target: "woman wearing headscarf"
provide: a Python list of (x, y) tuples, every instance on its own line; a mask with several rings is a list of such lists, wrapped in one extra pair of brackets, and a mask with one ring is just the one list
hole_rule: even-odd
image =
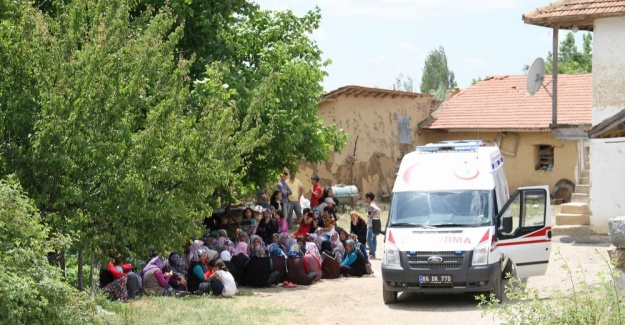
[(315, 243), (310, 241), (306, 243), (306, 251), (304, 255), (308, 268), (308, 273), (316, 273), (316, 280), (320, 280), (322, 276), (322, 269), (321, 271), (322, 263), (322, 257)]
[(168, 260), (171, 268), (174, 273), (174, 275), (169, 282), (172, 287), (177, 290), (181, 291), (185, 291), (187, 282), (186, 281), (188, 269), (188, 264), (185, 259), (176, 252), (172, 251), (169, 256)]
[(302, 254), (302, 255), (306, 253), (306, 241), (305, 237), (300, 235), (296, 239), (297, 244), (300, 246), (300, 250)]
[(188, 291), (194, 293), (208, 293), (210, 290), (210, 286), (205, 275), (208, 268), (206, 263), (208, 259), (206, 250), (200, 248), (196, 253), (196, 255), (193, 259), (189, 266), (187, 283)]
[(360, 277), (366, 274), (366, 264), (363, 256), (361, 252), (357, 248), (354, 241), (350, 239), (351, 240), (347, 240), (346, 247), (346, 254), (341, 264), (341, 274), (348, 277), (351, 276), (355, 276)]
[(265, 255), (265, 250), (259, 247), (257, 247), (252, 251), (253, 253), (245, 264), (245, 283), (250, 286), (255, 287), (267, 287), (276, 284), (279, 276), (279, 272), (273, 270), (272, 259), (268, 256)]
[(321, 243), (322, 251), (321, 253), (322, 257), (322, 278), (327, 279), (335, 279), (339, 277), (341, 273), (340, 266), (340, 262), (335, 255), (330, 241), (324, 241)]
[(339, 262), (342, 262), (343, 258), (345, 254), (345, 248), (343, 244), (341, 242), (338, 233), (334, 232), (330, 234), (330, 242), (335, 256)]
[(235, 249), (234, 254), (231, 260), (235, 267), (235, 269), (232, 273), (236, 281), (240, 284), (244, 284), (245, 282), (244, 276), (245, 272), (244, 266), (247, 261), (249, 257), (248, 252), (248, 244), (244, 241), (239, 241)]
[(287, 256), (280, 248), (278, 244), (272, 243), (268, 247), (270, 257), (272, 261), (273, 266), (273, 270), (279, 272), (277, 283), (282, 283), (286, 279), (287, 271), (286, 260)]
[(265, 245), (264, 241), (260, 236), (256, 235), (252, 235), (250, 241), (251, 241), (251, 245), (252, 246), (248, 247), (248, 251), (250, 252), (257, 248), (259, 248), (263, 250), (266, 254), (264, 255), (267, 255), (267, 248)]
[(295, 244), (290, 247), (287, 256), (287, 274), (285, 286), (293, 286), (288, 283), (299, 285), (311, 285), (318, 275), (314, 272), (310, 273), (307, 272), (305, 264), (305, 260), (302, 255), (299, 245)]
[(275, 233), (272, 235), (272, 239), (271, 243), (274, 243), (278, 245), (279, 247), (280, 245), (280, 235), (279, 233)]
[(323, 229), (319, 228), (318, 227), (315, 231), (314, 235), (316, 235), (316, 237), (315, 242), (320, 251), (322, 251), (321, 244), (324, 240), (323, 233)]
[(280, 234), (279, 243), (280, 247), (286, 255), (286, 252), (287, 254), (289, 248), (288, 243), (289, 240), (291, 239), (289, 233), (287, 232), (283, 232), (281, 233)]
[(169, 283), (171, 279), (174, 275), (173, 271), (163, 273), (163, 266), (165, 266), (158, 255), (150, 260), (143, 270), (143, 288), (147, 295), (167, 295), (172, 294), (176, 291)]
[(236, 272), (236, 267), (232, 261), (231, 262), (232, 257), (229, 251), (225, 250), (220, 253), (220, 257), (219, 260), (223, 261), (226, 266), (228, 270), (233, 276)]
[(197, 253), (200, 248), (204, 245), (204, 241), (195, 239), (197, 240), (195, 240), (193, 241), (189, 248), (188, 263), (190, 263), (195, 259), (197, 258)]

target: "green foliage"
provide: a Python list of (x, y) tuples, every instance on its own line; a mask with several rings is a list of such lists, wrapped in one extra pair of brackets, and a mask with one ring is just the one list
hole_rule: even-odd
[(483, 80), (481, 77), (476, 78), (478, 79), (473, 78), (475, 79), (472, 79), (471, 83), (471, 87), (472, 86)]
[(0, 176), (15, 173), (41, 213), (42, 221), (57, 233), (74, 237), (73, 249), (102, 258), (113, 250), (146, 256), (150, 245), (160, 252), (178, 245), (193, 234), (199, 233), (202, 220), (211, 213), (213, 207), (232, 197), (242, 196), (252, 191), (256, 185), (275, 180), (276, 172), (285, 167), (294, 168), (298, 160), (321, 161), (344, 146), (347, 136), (335, 126), (326, 126), (317, 116), (317, 104), (323, 93), (320, 82), (326, 74), (323, 69), (329, 62), (321, 59), (321, 52), (309, 36), (319, 26), (320, 14), (318, 9), (298, 18), (291, 12), (261, 12), (256, 5), (240, 0), (226, 2), (185, 0), (166, 1), (84, 0), (35, 2), (0, 0), (0, 112)]
[[(560, 43), (558, 51), (558, 74), (592, 73), (592, 33), (583, 34), (583, 47), (582, 51), (579, 51), (575, 43), (575, 39), (573, 33), (569, 32), (564, 39)], [(545, 63), (545, 72), (547, 75), (551, 75), (553, 71), (553, 53), (549, 51)], [(529, 69), (529, 65), (525, 65), (522, 70), (526, 73)]]
[(434, 95), (434, 97), (440, 100), (444, 100), (445, 96), (446, 90), (455, 88), (457, 85), (453, 71), (449, 69), (445, 52), (443, 47), (442, 46), (430, 52), (425, 60), (420, 88), (422, 93), (429, 93)]
[[(509, 302), (500, 305), (493, 293), (489, 298), (482, 295), (476, 297), (479, 301), (479, 307), (483, 309), (483, 316), (488, 313), (501, 320), (501, 324), (532, 324), (540, 325), (547, 324), (577, 324), (581, 325), (590, 324), (625, 324), (625, 301), (617, 288), (616, 279), (620, 276), (620, 272), (612, 268), (608, 258), (602, 257), (604, 261), (610, 269), (609, 273), (599, 275), (599, 284), (591, 284), (586, 282), (581, 265), (579, 272), (574, 272), (565, 259), (563, 267), (567, 272), (572, 289), (568, 292), (554, 292), (549, 300), (542, 298), (537, 290), (528, 288), (522, 279), (510, 278), (509, 284), (505, 286), (505, 292)], [(558, 251), (556, 255), (561, 256)]]
[(183, 28), (176, 28), (172, 11), (146, 12), (132, 18), (124, 1), (92, 1), (84, 0), (57, 7), (56, 20), (41, 14), (24, 2), (16, 7), (20, 13), (9, 17), (0, 26), (7, 49), (12, 51), (14, 70), (1, 70), (2, 77), (17, 79), (16, 73), (23, 70), (33, 75), (28, 86), (32, 107), (7, 95), (0, 99), (19, 120), (27, 121), (20, 131), (23, 137), (9, 136), (15, 118), (3, 118), (2, 123), (6, 142), (4, 153), (7, 170), (16, 171), (25, 187), (41, 210), (45, 222), (61, 233), (76, 233), (75, 248), (102, 256), (113, 250), (145, 254), (150, 246), (163, 251), (199, 231), (202, 219), (211, 212), (210, 199), (216, 188), (240, 178), (242, 162), (240, 156), (251, 151), (262, 139), (255, 126), (258, 113), (253, 109), (244, 120), (235, 117), (236, 102), (229, 98), (234, 94), (225, 88), (222, 75), (213, 68), (207, 68), (207, 81), (191, 95), (188, 74), (190, 62), (174, 55)]
[(320, 83), (327, 74), (323, 70), (330, 62), (321, 58), (321, 51), (310, 36), (318, 26), (321, 18), (319, 9), (317, 8), (299, 18), (290, 11), (276, 12), (255, 10), (246, 15), (239, 16), (228, 34), (223, 35), (234, 50), (231, 57), (226, 57), (219, 63), (229, 86), (236, 89), (237, 113), (239, 119), (244, 119), (252, 112), (260, 112), (261, 133), (267, 137), (265, 141), (255, 148), (251, 154), (242, 156), (247, 165), (245, 183), (252, 184), (277, 183), (277, 174), (285, 167), (295, 171), (298, 161), (318, 162), (326, 160), (332, 151), (339, 152), (346, 142), (346, 135), (334, 125), (326, 126), (317, 114), (317, 104), (323, 96), (323, 89)]
[(46, 257), (49, 252), (67, 246), (69, 240), (62, 236), (50, 233), (50, 229), (42, 225), (39, 214), (14, 178), (0, 180), (0, 266), (0, 308), (0, 324), (78, 324), (93, 323), (95, 319), (95, 303), (86, 294), (78, 292), (63, 281), (60, 270), (50, 265)]
[(412, 92), (414, 91), (414, 84), (413, 80), (411, 76), (404, 76), (401, 72), (398, 77), (395, 80), (395, 82), (392, 87), (393, 89), (394, 90)]

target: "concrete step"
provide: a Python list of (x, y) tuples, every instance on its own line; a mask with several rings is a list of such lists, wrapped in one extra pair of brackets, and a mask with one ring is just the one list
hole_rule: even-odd
[(561, 210), (559, 211), (563, 214), (590, 214), (590, 210), (589, 205), (588, 203), (578, 202), (569, 202), (571, 203), (566, 203), (561, 205)]
[(590, 185), (590, 177), (581, 177), (578, 185)]
[(576, 186), (575, 191), (576, 193), (580, 193), (589, 194), (590, 189), (590, 185), (584, 185), (580, 184)]
[(560, 213), (556, 215), (556, 225), (560, 226), (569, 225), (590, 225), (590, 214), (572, 214)]
[(571, 202), (588, 203), (589, 203), (589, 195), (585, 193), (572, 193), (571, 200)]
[(582, 177), (590, 177), (590, 170), (588, 169), (584, 169), (583, 171), (582, 169), (581, 176)]
[(560, 236), (581, 237), (586, 237), (591, 235), (592, 233), (589, 225), (558, 225), (552, 227), (552, 236)]

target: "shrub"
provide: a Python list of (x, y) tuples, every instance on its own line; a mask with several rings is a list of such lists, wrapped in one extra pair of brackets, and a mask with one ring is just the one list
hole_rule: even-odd
[(505, 291), (508, 301), (502, 305), (492, 294), (489, 298), (483, 295), (475, 296), (479, 302), (478, 307), (484, 309), (483, 316), (488, 313), (501, 320), (501, 324), (541, 324), (625, 324), (625, 303), (619, 292), (616, 279), (620, 276), (620, 271), (613, 268), (608, 258), (600, 255), (608, 267), (608, 272), (600, 273), (596, 284), (588, 283), (580, 269), (581, 276), (577, 277), (573, 273), (567, 261), (561, 256), (560, 252), (555, 252), (564, 262), (563, 268), (567, 271), (567, 279), (573, 287), (567, 292), (554, 292), (549, 299), (541, 298), (537, 289), (528, 288), (522, 279), (512, 278), (508, 273), (509, 282), (505, 287)]
[(0, 180), (0, 266), (0, 316), (0, 324), (81, 324), (96, 322), (95, 315), (96, 309), (94, 301), (84, 293), (79, 292), (64, 282), (59, 269), (49, 264), (46, 255), (51, 251), (69, 243), (68, 239), (51, 233), (49, 229), (42, 224), (39, 214), (16, 181), (12, 178)]

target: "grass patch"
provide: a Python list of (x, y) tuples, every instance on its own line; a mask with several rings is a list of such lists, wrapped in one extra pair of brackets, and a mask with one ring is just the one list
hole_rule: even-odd
[(205, 296), (188, 296), (183, 298), (167, 297), (144, 297), (140, 300), (134, 300), (127, 304), (115, 302), (104, 306), (107, 311), (115, 313), (103, 316), (105, 323), (110, 324), (268, 324), (273, 322), (278, 323), (282, 319), (296, 311), (282, 306), (275, 306), (259, 304), (258, 299), (248, 290), (244, 290), (241, 295), (231, 298), (216, 299)]

